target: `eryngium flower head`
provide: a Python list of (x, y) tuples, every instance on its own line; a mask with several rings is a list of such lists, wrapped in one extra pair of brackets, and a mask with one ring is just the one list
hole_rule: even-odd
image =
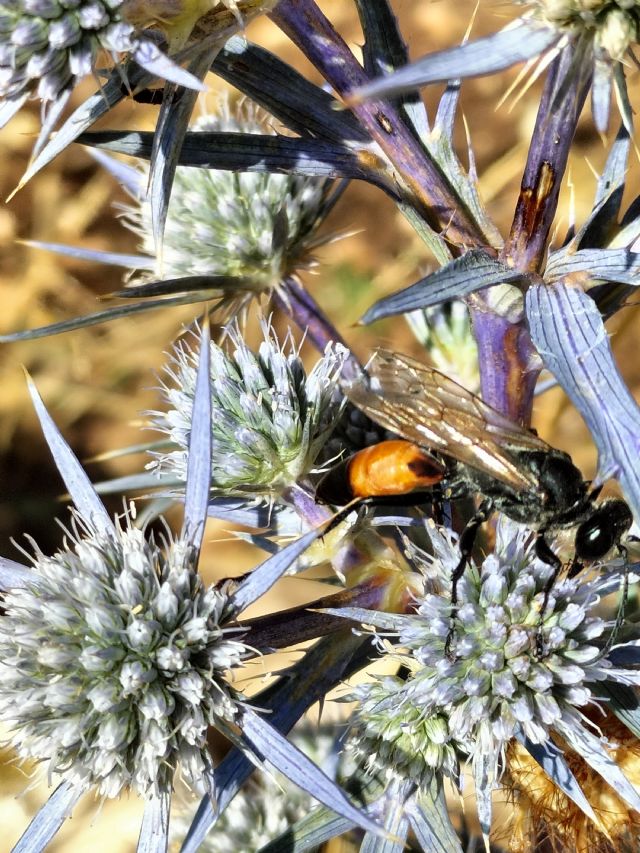
[(534, 7), (536, 18), (547, 24), (575, 33), (585, 30), (592, 32), (595, 46), (605, 51), (612, 60), (621, 60), (631, 44), (637, 43), (640, 21), (640, 4), (634, 0), (534, 0), (527, 3)]
[[(236, 296), (246, 300), (258, 295), (272, 293), (288, 275), (315, 266), (314, 251), (328, 239), (317, 237), (316, 229), (328, 209), (333, 181), (285, 174), (270, 174), (184, 167), (179, 166), (176, 171), (164, 234), (162, 256), (157, 258), (155, 277), (176, 278), (191, 276), (225, 276), (238, 279)], [(273, 133), (263, 114), (247, 100), (233, 109), (222, 98), (217, 114), (203, 116), (194, 123), (193, 131), (260, 134)], [(127, 209), (126, 222), (142, 239), (141, 249), (152, 257), (156, 253), (150, 201), (143, 201), (138, 205)]]
[[(339, 417), (342, 403), (335, 399), (337, 378), (347, 353), (342, 347), (330, 347), (307, 375), (297, 348), (289, 334), (282, 348), (271, 327), (265, 323), (263, 327), (264, 338), (256, 355), (244, 344), (237, 327), (230, 327), (227, 336), (233, 350), (229, 353), (215, 343), (211, 344), (212, 431), (213, 435), (211, 486), (220, 493), (251, 496), (277, 494), (310, 472), (315, 460)], [(154, 426), (167, 434), (179, 449), (158, 457), (152, 467), (181, 479), (185, 477), (199, 344), (192, 349), (182, 342), (174, 350), (171, 363), (164, 369), (171, 380), (161, 386), (169, 411), (152, 413)]]
[(602, 593), (611, 590), (611, 579), (598, 574), (564, 579), (554, 583), (541, 619), (546, 587), (554, 568), (536, 557), (531, 534), (506, 518), (499, 519), (495, 552), (486, 557), (481, 567), (469, 567), (458, 587), (459, 607), (455, 624), (455, 659), (446, 655), (445, 645), (451, 624), (450, 576), (460, 557), (455, 541), (431, 523), (428, 529), (434, 551), (433, 557), (410, 545), (409, 556), (424, 573), (427, 592), (416, 603), (416, 614), (399, 619), (397, 646), (404, 651), (397, 656), (411, 673), (404, 684), (396, 679), (361, 689), (361, 717), (371, 753), (373, 731), (379, 731), (379, 745), (370, 762), (392, 766), (403, 753), (405, 766), (413, 756), (412, 777), (417, 779), (419, 763), (424, 774), (430, 774), (436, 765), (448, 773), (453, 767), (453, 751), (494, 766), (492, 779), (498, 779), (500, 759), (512, 737), (521, 736), (536, 744), (545, 744), (553, 731), (572, 743), (577, 733), (584, 736), (582, 708), (598, 697), (596, 683), (606, 679), (631, 684), (637, 680), (636, 673), (615, 667), (608, 657), (606, 642), (611, 626), (596, 614)]
[(4, 601), (5, 614), (0, 621), (0, 717), (12, 727), (10, 741), (22, 758), (49, 762), (49, 773), (63, 773), (66, 779), (83, 786), (96, 786), (101, 796), (115, 797), (126, 787), (148, 797), (166, 789), (178, 764), (193, 784), (209, 764), (206, 741), (207, 727), (217, 720), (232, 721), (235, 715), (234, 693), (223, 677), (226, 671), (238, 664), (245, 647), (232, 638), (220, 623), (227, 596), (213, 587), (206, 588), (193, 565), (192, 549), (180, 539), (168, 539), (160, 546), (126, 521), (113, 538), (94, 531), (77, 518), (64, 546), (50, 558), (37, 550), (33, 559), (34, 581), (27, 588), (10, 591)]
[(123, 15), (123, 0), (4, 0), (0, 8), (0, 101), (21, 101), (28, 96), (34, 94), (44, 101), (55, 101), (66, 91), (72, 88), (80, 79), (94, 70), (97, 56), (102, 50), (112, 55), (133, 52), (140, 42), (133, 28)]

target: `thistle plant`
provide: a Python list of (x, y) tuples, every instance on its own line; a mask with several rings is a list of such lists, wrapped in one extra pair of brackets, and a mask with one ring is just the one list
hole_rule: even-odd
[[(631, 520), (640, 521), (640, 411), (618, 370), (604, 323), (631, 300), (639, 281), (640, 199), (621, 209), (633, 132), (633, 92), (626, 79), (640, 33), (640, 17), (633, 1), (514, 3), (514, 22), (491, 35), (412, 59), (389, 1), (353, 0), (363, 35), (358, 55), (314, 0), (228, 1), (152, 8), (136, 4), (8, 3), (0, 14), (0, 120), (8, 120), (28, 98), (41, 100), (46, 117), (26, 181), (72, 143), (89, 146), (132, 197), (124, 218), (140, 241), (138, 256), (40, 244), (88, 260), (117, 264), (131, 273), (115, 307), (52, 325), (2, 336), (4, 342), (47, 336), (109, 321), (152, 322), (152, 309), (196, 305), (160, 379), (159, 401), (144, 423), (163, 434), (138, 474), (100, 487), (139, 489), (145, 494), (113, 521), (34, 391), (37, 414), (75, 508), (59, 549), (50, 556), (32, 543), (18, 563), (1, 557), (0, 713), (18, 758), (43, 764), (57, 788), (23, 833), (16, 850), (44, 850), (84, 791), (109, 799), (130, 791), (146, 801), (138, 850), (237, 850), (316, 849), (345, 833), (364, 851), (461, 850), (477, 840), (444, 790), (471, 775), (476, 817), (486, 849), (521, 851), (637, 848), (639, 832), (640, 659)], [(331, 272), (315, 249), (332, 238), (325, 217), (350, 197), (342, 192), (355, 179), (386, 195), (422, 240), (428, 271), (414, 282), (394, 281), (390, 296), (370, 298), (361, 325), (414, 332), (413, 355), (369, 354), (329, 300)], [(468, 122), (466, 151), (458, 151), (460, 91), (470, 77), (497, 73), (524, 62), (513, 92), (531, 101), (530, 78), (544, 79), (513, 216), (503, 234), (482, 199), (473, 151), (474, 121)], [(558, 207), (576, 128), (590, 94), (595, 129), (607, 131), (613, 89), (622, 119), (583, 222)], [(590, 483), (565, 455), (529, 429), (542, 370), (560, 386), (589, 428), (599, 459)], [(234, 565), (214, 565), (219, 583), (205, 581), (216, 548), (203, 548), (208, 517), (243, 526), (233, 534), (267, 553), (240, 579)], [(311, 706), (335, 707), (341, 715), (327, 773), (320, 769), (321, 729), (311, 729), (315, 749), (302, 751), (288, 734)], [(237, 32), (262, 13), (302, 51), (321, 83)], [(129, 95), (159, 105), (155, 130), (90, 130)], [(327, 587), (319, 598), (278, 611), (265, 596), (284, 574), (303, 599), (303, 571), (311, 566)], [(66, 116), (63, 102), (82, 75), (99, 71), (103, 54), (114, 64), (93, 95)], [(214, 90), (223, 79), (238, 95), (196, 121), (192, 115), (202, 80)], [(168, 810), (178, 775), (202, 798), (185, 824)], [(418, 91), (431, 83), (445, 83), (435, 114), (428, 115)], [(294, 647), (295, 662), (274, 674), (270, 654)], [(158, 513), (172, 502), (185, 519), (177, 533)], [(495, 826), (494, 798), (507, 801), (508, 828)], [(263, 325), (257, 347), (247, 331), (258, 317)], [(303, 360), (302, 341), (317, 348), (316, 362)], [(599, 499), (607, 480), (623, 497)], [(284, 774), (285, 804), (270, 774)], [(226, 740), (222, 758), (214, 746), (213, 732)], [(350, 227), (359, 228), (359, 210), (351, 206)]]

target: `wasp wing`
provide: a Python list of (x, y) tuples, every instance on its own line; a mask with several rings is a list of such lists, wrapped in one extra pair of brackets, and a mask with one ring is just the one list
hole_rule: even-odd
[(344, 394), (373, 420), (407, 440), (443, 453), (518, 490), (537, 488), (535, 476), (518, 465), (511, 450), (526, 450), (547, 452), (552, 448), (535, 435), (502, 415), (475, 395), (445, 375), (405, 355), (378, 349), (367, 366), (369, 381), (364, 376), (343, 385)]

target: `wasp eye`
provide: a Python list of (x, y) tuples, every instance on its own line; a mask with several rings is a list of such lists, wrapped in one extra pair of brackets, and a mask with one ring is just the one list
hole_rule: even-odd
[(629, 508), (623, 500), (611, 500), (604, 502), (597, 507), (589, 518), (578, 527), (575, 542), (576, 553), (579, 558), (590, 560), (602, 558), (619, 542), (622, 536), (629, 528), (633, 519)]

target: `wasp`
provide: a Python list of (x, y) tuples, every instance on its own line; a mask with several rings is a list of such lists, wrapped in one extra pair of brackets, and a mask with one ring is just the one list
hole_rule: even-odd
[(400, 437), (361, 450), (328, 471), (317, 485), (317, 499), (332, 505), (398, 503), (416, 505), (438, 493), (451, 500), (475, 494), (483, 496), (479, 507), (460, 535), (460, 561), (453, 572), (451, 593), (452, 625), (457, 613), (457, 585), (470, 558), (478, 529), (496, 510), (536, 531), (535, 554), (554, 568), (546, 595), (563, 565), (546, 540), (547, 533), (575, 527), (575, 559), (571, 571), (576, 572), (585, 560), (601, 559), (620, 542), (634, 520), (627, 503), (619, 498), (596, 502), (600, 489), (592, 489), (568, 455), (544, 442), (535, 433), (510, 420), (443, 373), (402, 354), (380, 349), (375, 352), (367, 367), (367, 373), (342, 384), (345, 396), (371, 419)]

